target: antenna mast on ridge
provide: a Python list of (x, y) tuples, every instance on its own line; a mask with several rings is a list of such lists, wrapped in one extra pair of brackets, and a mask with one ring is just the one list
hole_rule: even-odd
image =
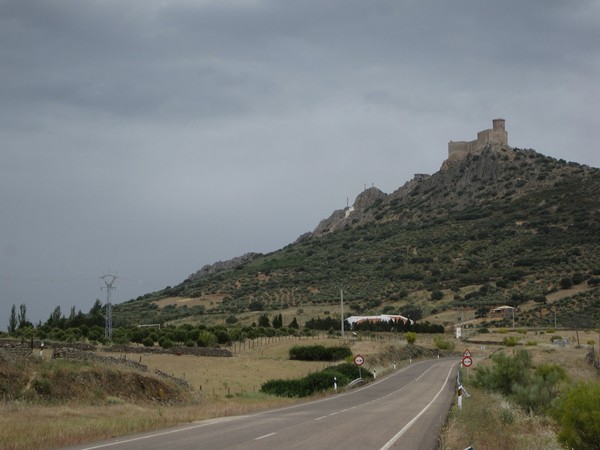
[(115, 275), (105, 275), (98, 278), (103, 280), (106, 286), (100, 289), (106, 289), (107, 293), (106, 307), (105, 328), (105, 338), (112, 341), (112, 307), (110, 297), (111, 299), (111, 291), (114, 289), (113, 284), (118, 277)]

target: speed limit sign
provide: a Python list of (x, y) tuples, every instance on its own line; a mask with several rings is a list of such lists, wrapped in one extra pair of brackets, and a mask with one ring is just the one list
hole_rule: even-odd
[(355, 365), (360, 366), (364, 364), (364, 360), (363, 356), (359, 355), (357, 355), (354, 359), (354, 361)]

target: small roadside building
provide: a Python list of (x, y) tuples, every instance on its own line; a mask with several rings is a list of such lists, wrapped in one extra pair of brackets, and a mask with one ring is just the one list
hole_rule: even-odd
[(496, 308), (492, 309), (491, 314), (493, 318), (498, 318), (505, 319), (512, 318), (514, 313), (515, 311), (516, 313), (516, 309), (517, 308), (506, 305), (502, 306), (500, 306)]

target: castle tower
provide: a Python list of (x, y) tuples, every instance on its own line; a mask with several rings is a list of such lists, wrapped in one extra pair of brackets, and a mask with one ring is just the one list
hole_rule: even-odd
[(493, 130), (500, 130), (505, 131), (505, 120), (503, 119), (497, 118), (499, 119), (493, 119)]

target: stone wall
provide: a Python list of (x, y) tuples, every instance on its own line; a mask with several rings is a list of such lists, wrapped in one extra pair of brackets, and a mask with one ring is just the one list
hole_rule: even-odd
[[(100, 356), (92, 352), (84, 351), (73, 348), (65, 347), (60, 348), (56, 347), (53, 351), (52, 358), (61, 358), (79, 361), (88, 361), (98, 363), (123, 366), (143, 372), (148, 372), (148, 367), (145, 365), (131, 360), (126, 357), (118, 358), (107, 356)], [(158, 376), (169, 380), (187, 388), (190, 388), (189, 383), (185, 380), (175, 377), (157, 369), (152, 372), (154, 374)]]
[[(44, 349), (69, 348), (88, 352), (99, 351), (113, 353), (121, 353), (125, 354), (132, 353), (138, 354), (143, 353), (188, 355), (214, 357), (232, 357), (233, 353), (229, 349), (217, 348), (191, 347), (174, 347), (169, 349), (165, 349), (160, 347), (153, 347), (118, 345), (114, 345), (109, 347), (102, 347), (98, 348), (91, 344), (74, 342), (72, 343), (44, 341)], [(0, 339), (0, 348), (8, 348), (21, 349), (28, 352), (34, 349), (39, 350), (43, 341), (37, 340), (32, 340)]]
[(196, 356), (219, 357), (232, 357), (233, 355), (231, 351), (226, 349), (220, 348), (190, 347), (174, 347), (169, 349), (165, 349), (160, 347), (145, 347), (143, 346), (137, 347), (122, 345), (112, 345), (114, 346), (101, 348), (100, 351), (114, 353), (122, 353), (126, 354), (131, 353), (140, 354), (140, 353), (163, 354), (191, 355)]

